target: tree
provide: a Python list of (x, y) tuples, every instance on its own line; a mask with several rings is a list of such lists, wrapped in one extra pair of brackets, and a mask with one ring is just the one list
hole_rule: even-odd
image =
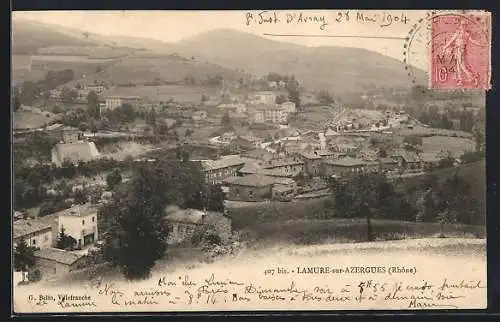
[(61, 98), (64, 103), (73, 103), (77, 97), (78, 95), (78, 93), (74, 90), (72, 90), (66, 87), (63, 87), (61, 91)]
[(87, 203), (88, 199), (88, 192), (83, 190), (84, 189), (77, 189), (74, 193), (73, 197), (75, 201), (75, 203), (79, 204), (83, 204)]
[(288, 98), (291, 102), (295, 103), (296, 107), (299, 108), (300, 106), (300, 94), (298, 84), (293, 75), (287, 84)]
[(115, 169), (115, 170), (107, 175), (106, 179), (107, 185), (109, 190), (113, 190), (117, 185), (121, 183), (122, 179), (122, 177), (119, 170), (117, 169)]
[(281, 104), (287, 101), (287, 98), (283, 95), (281, 94), (277, 96), (276, 99), (276, 104)]
[(220, 184), (215, 184), (217, 185), (211, 185), (209, 189), (207, 201), (207, 210), (212, 211), (223, 212), (224, 210), (224, 203), (225, 195)]
[[(14, 251), (14, 267), (16, 271), (26, 272), (27, 270), (35, 265), (34, 249), (28, 245), (24, 239), (21, 239), (17, 244)], [(23, 273), (23, 282), (25, 281), (25, 277)]]
[(155, 108), (153, 107), (147, 112), (146, 117), (146, 123), (151, 126), (154, 127), (156, 126), (157, 116), (157, 114)]
[(87, 97), (88, 115), (93, 118), (98, 119), (100, 115), (99, 103), (99, 99), (97, 94), (93, 91), (90, 91)]
[[(131, 184), (124, 187), (124, 191), (119, 191), (115, 196), (109, 211), (111, 212), (110, 221), (110, 227), (106, 239), (106, 256), (112, 263), (120, 268), (126, 279), (143, 279), (148, 277), (155, 262), (163, 257), (167, 248), (168, 229), (164, 219), (164, 208), (171, 198), (164, 198), (176, 194), (175, 187), (171, 184), (169, 179), (174, 173), (175, 169), (156, 166), (146, 163), (138, 166), (134, 174)], [(158, 165), (167, 166), (162, 161)]]
[(332, 95), (327, 91), (320, 91), (318, 95), (318, 100), (321, 104), (328, 105), (335, 103), (335, 101)]
[(61, 230), (58, 236), (56, 244), (56, 248), (66, 250), (66, 249), (73, 250), (77, 243), (77, 242), (73, 237), (66, 234), (64, 228), (61, 228)]
[(480, 216), (478, 216), (478, 202), (472, 193), (470, 183), (457, 173), (452, 176), (443, 183), (439, 193), (439, 221), (445, 224), (450, 223), (475, 224), (479, 222)]
[(19, 96), (19, 92), (18, 94), (16, 90), (16, 92), (13, 97), (12, 102), (13, 111), (15, 112), (20, 108), (21, 104)]
[(435, 220), (437, 216), (437, 212), (438, 210), (436, 202), (434, 198), (432, 189), (429, 189), (423, 193), (421, 197), (417, 201), (417, 209), (416, 222), (431, 222)]
[(228, 112), (226, 111), (221, 120), (221, 126), (225, 127), (229, 127), (231, 124), (231, 119)]

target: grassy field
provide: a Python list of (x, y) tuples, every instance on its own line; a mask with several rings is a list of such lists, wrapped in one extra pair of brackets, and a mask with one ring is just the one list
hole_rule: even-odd
[(411, 135), (426, 136), (444, 136), (455, 137), (468, 138), (472, 138), (473, 135), (470, 133), (462, 131), (442, 129), (435, 128), (431, 128), (420, 126), (416, 126), (412, 129), (405, 128), (395, 129), (390, 130), (395, 134), (403, 136)]
[(238, 80), (243, 74), (220, 66), (195, 60), (187, 61), (182, 61), (170, 59), (167, 55), (165, 58), (131, 58), (120, 61), (103, 72), (99, 74), (99, 78), (104, 81), (111, 82), (115, 84), (134, 83), (138, 84), (153, 81), (156, 77), (166, 81), (173, 81), (175, 82), (184, 80), (186, 76), (191, 76), (197, 81), (203, 80), (208, 76), (212, 76), (219, 75), (229, 80)]
[(441, 151), (448, 151), (455, 157), (460, 157), (460, 155), (467, 151), (475, 151), (475, 143), (473, 140), (464, 138), (456, 137), (440, 136), (422, 137), (422, 143), (424, 152), (438, 153)]
[[(251, 240), (258, 241), (258, 243), (269, 243), (280, 242), (298, 244), (346, 243), (367, 241), (367, 223), (364, 218), (348, 219), (340, 218), (336, 219), (300, 220), (292, 220), (281, 222), (264, 223), (242, 230), (243, 238)], [(421, 223), (387, 220), (380, 220), (376, 219), (372, 221), (372, 228), (375, 239), (380, 241), (434, 237), (438, 236), (440, 232), (440, 227), (439, 223)], [(444, 233), (446, 237), (484, 238), (486, 231), (484, 226), (450, 225), (444, 225)]]
[(172, 99), (180, 103), (200, 103), (202, 95), (217, 95), (219, 88), (200, 86), (163, 85), (161, 86), (145, 86), (123, 87), (113, 87), (107, 94), (112, 95), (139, 96), (156, 101), (167, 101)]
[(41, 127), (53, 121), (57, 120), (61, 116), (45, 111), (45, 112), (38, 109), (31, 110), (22, 108), (24, 109), (20, 109), (13, 114), (13, 129), (33, 129)]

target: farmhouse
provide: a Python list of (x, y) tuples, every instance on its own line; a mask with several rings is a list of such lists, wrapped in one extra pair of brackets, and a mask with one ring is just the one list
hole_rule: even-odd
[(44, 248), (34, 252), (34, 255), (36, 263), (36, 267), (39, 268), (43, 275), (47, 276), (54, 275), (58, 275), (60, 276), (68, 273), (88, 266), (88, 260), (87, 256), (68, 251), (52, 248)]
[(350, 175), (354, 173), (361, 172), (376, 167), (376, 163), (373, 163), (354, 158), (349, 157), (345, 157), (337, 160), (333, 160), (327, 161), (323, 163), (323, 174), (326, 176), (333, 176), (331, 175), (340, 176), (345, 176)]
[(98, 157), (99, 153), (96, 147), (94, 142), (77, 142), (75, 143), (63, 143), (57, 144), (52, 150), (52, 162), (58, 166), (61, 166), (63, 162), (67, 160), (73, 163), (76, 163), (80, 161), (89, 161)]
[(97, 209), (89, 204), (85, 204), (61, 211), (62, 212), (57, 213), (58, 219), (58, 231), (60, 232), (64, 229), (65, 234), (74, 238), (77, 242), (77, 247), (82, 248), (93, 244), (98, 238), (97, 215)]
[(409, 171), (420, 171), (423, 167), (422, 159), (420, 157), (416, 152), (404, 150), (405, 149), (398, 149), (392, 153), (392, 157), (398, 162), (398, 167), (402, 168)]
[(43, 248), (51, 247), (52, 243), (52, 226), (45, 222), (38, 220), (18, 220), (13, 223), (13, 242), (16, 246), (22, 238), (26, 242), (28, 246)]
[(272, 170), (273, 175), (269, 170), (268, 176), (270, 173), (273, 176), (294, 177), (304, 170), (304, 162), (300, 158), (296, 157), (290, 157), (286, 158), (275, 159), (262, 163), (261, 166), (263, 169)]
[(304, 163), (304, 171), (308, 174), (312, 175), (313, 176), (318, 176), (321, 174), (322, 164), (323, 162), (321, 156), (320, 156), (316, 153), (309, 152), (305, 151), (304, 151), (299, 154), (301, 157)]
[(179, 207), (170, 205), (165, 208), (165, 219), (168, 225), (169, 229), (168, 244), (176, 244), (184, 242), (190, 238), (198, 227), (205, 225), (210, 225), (221, 239), (222, 242), (226, 242), (229, 240), (232, 233), (231, 219), (221, 212), (211, 212), (192, 209), (180, 209)]
[(242, 168), (246, 161), (246, 160), (238, 156), (232, 155), (230, 156), (225, 156), (217, 160), (209, 160), (202, 163), (203, 170), (205, 174), (206, 182), (210, 184), (219, 184), (223, 183), (224, 179), (236, 176), (238, 175), (238, 170)]
[(225, 180), (229, 188), (228, 200), (237, 201), (261, 201), (272, 198), (272, 187), (275, 182), (272, 178), (264, 175), (256, 174), (251, 174), (251, 175), (240, 177), (236, 177)]
[(285, 111), (289, 113), (295, 113), (296, 111), (296, 104), (293, 102), (288, 101), (281, 104), (280, 107), (283, 111)]

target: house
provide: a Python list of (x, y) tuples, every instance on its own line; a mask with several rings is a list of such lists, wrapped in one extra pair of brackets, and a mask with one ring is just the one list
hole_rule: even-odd
[(236, 155), (231, 155), (229, 156), (225, 156), (217, 160), (210, 160), (202, 162), (202, 167), (205, 174), (205, 178), (207, 183), (212, 185), (217, 184), (223, 183), (224, 179), (236, 176), (238, 175), (238, 170), (242, 168), (246, 161), (246, 160)]
[(341, 158), (337, 160), (333, 160), (327, 161), (323, 163), (323, 175), (328, 177), (333, 175), (338, 176), (345, 176), (364, 171), (369, 167), (373, 167), (376, 165), (359, 159), (348, 157), (344, 157), (346, 158)]
[(239, 136), (234, 139), (230, 142), (230, 145), (231, 149), (239, 151), (244, 150), (249, 150), (257, 148), (259, 148), (263, 140), (257, 137), (248, 135), (243, 135), (245, 136)]
[(267, 174), (265, 175), (280, 177), (285, 177), (292, 178), (296, 176), (304, 170), (304, 162), (300, 158), (296, 157), (286, 157), (288, 158), (273, 159), (266, 162), (262, 162), (261, 167), (264, 171), (260, 172)]
[(321, 174), (323, 161), (321, 156), (320, 156), (316, 153), (311, 152), (307, 151), (304, 151), (299, 154), (302, 159), (304, 163), (304, 172), (310, 175), (314, 176), (318, 176)]
[(87, 256), (74, 252), (62, 250), (54, 248), (43, 248), (34, 252), (36, 267), (41, 271), (43, 276), (57, 275), (59, 276), (67, 274), (73, 271), (81, 269), (89, 266), (89, 260)]
[(263, 91), (265, 92), (260, 92), (255, 94), (258, 99), (260, 103), (265, 104), (274, 104), (276, 101), (276, 95), (274, 92), (268, 91)]
[(78, 248), (85, 247), (91, 245), (98, 240), (97, 212), (96, 208), (89, 204), (82, 205), (79, 205), (62, 211), (57, 213), (58, 219), (58, 231), (60, 232), (64, 229), (65, 234), (71, 236), (76, 240)]
[(358, 146), (351, 144), (345, 144), (341, 143), (339, 144), (335, 144), (331, 147), (333, 151), (343, 153), (351, 153), (356, 151), (360, 148)]
[(272, 187), (275, 182), (272, 178), (264, 175), (256, 174), (252, 174), (246, 176), (227, 179), (225, 181), (229, 188), (228, 200), (237, 201), (261, 201), (272, 198)]
[(191, 117), (195, 121), (200, 121), (206, 119), (208, 115), (206, 111), (194, 111)]
[(134, 107), (138, 107), (139, 103), (140, 102), (142, 98), (138, 96), (110, 96), (105, 98), (105, 109), (108, 110), (113, 110), (119, 107), (124, 104), (129, 104)]
[(168, 244), (178, 244), (189, 240), (193, 235), (198, 227), (205, 225), (210, 225), (221, 239), (224, 244), (229, 241), (232, 235), (232, 225), (231, 218), (220, 212), (203, 211), (194, 209), (180, 209), (179, 207), (170, 205), (165, 208), (166, 217), (164, 217), (169, 229)]
[(107, 88), (103, 85), (99, 84), (87, 84), (86, 87), (87, 90), (95, 92), (97, 94), (102, 94), (106, 89)]
[(417, 152), (400, 149), (394, 151), (390, 156), (398, 162), (398, 167), (410, 172), (421, 171), (423, 167), (422, 159), (420, 157)]
[(63, 162), (67, 160), (73, 163), (77, 163), (80, 161), (86, 162), (96, 158), (99, 156), (99, 152), (96, 147), (94, 142), (78, 142), (74, 143), (64, 143), (56, 144), (52, 151), (52, 162), (58, 166), (61, 166)]
[(51, 247), (53, 240), (52, 229), (52, 225), (40, 220), (35, 219), (31, 220), (18, 220), (13, 223), (13, 242), (16, 246), (22, 238), (28, 246), (37, 247), (41, 249), (44, 248)]
[(295, 113), (296, 111), (296, 105), (295, 103), (290, 101), (286, 101), (280, 105), (280, 109), (289, 113)]

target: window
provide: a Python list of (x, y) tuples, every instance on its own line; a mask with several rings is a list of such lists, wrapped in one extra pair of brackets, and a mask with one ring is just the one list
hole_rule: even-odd
[(36, 245), (36, 241), (34, 238), (32, 241), (32, 245)]
[(83, 219), (82, 221), (82, 225), (85, 225), (85, 221)]
[(49, 240), (49, 238), (47, 234), (46, 236), (45, 234), (44, 239), (45, 242)]
[(95, 222), (95, 217), (92, 217), (92, 222)]

